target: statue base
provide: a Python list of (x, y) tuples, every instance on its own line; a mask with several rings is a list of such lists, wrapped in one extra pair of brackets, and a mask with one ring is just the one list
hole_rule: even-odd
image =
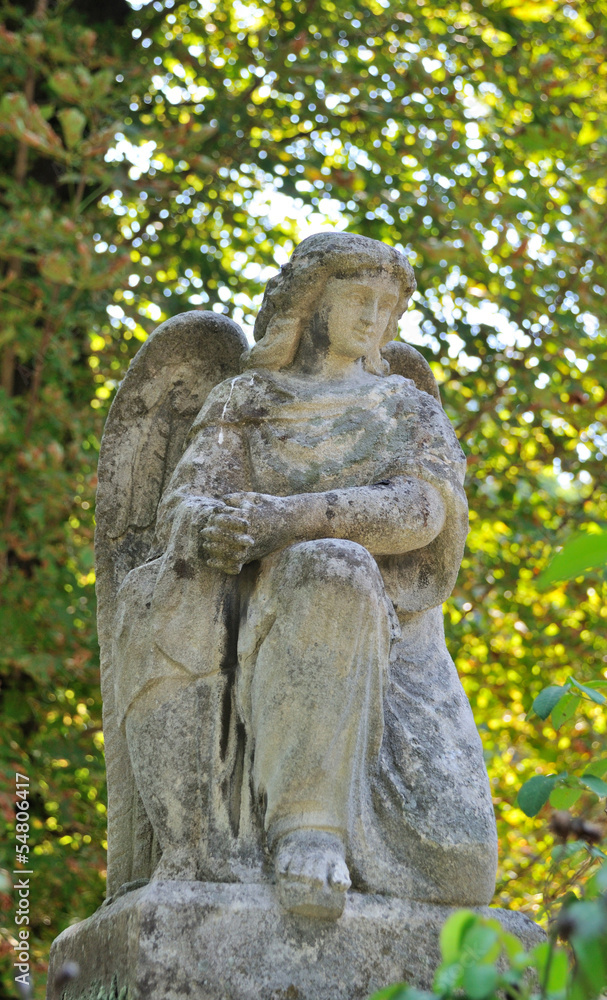
[[(440, 960), (439, 936), (442, 925), (455, 908), (350, 892), (344, 914), (336, 923), (291, 916), (280, 907), (272, 887), (264, 884), (223, 884), (173, 881), (151, 883), (102, 906), (92, 917), (66, 929), (52, 944), (47, 1000), (96, 1000), (101, 987), (107, 997), (125, 996), (132, 1000), (282, 1000), (364, 1000), (374, 991), (401, 980), (428, 989)], [(528, 948), (545, 939), (543, 931), (523, 914), (481, 906), (475, 911), (496, 918)], [(67, 984), (57, 981), (60, 968), (70, 961), (80, 965), (80, 976)]]

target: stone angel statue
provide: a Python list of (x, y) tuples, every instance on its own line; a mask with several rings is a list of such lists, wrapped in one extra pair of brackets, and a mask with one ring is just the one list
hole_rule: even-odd
[(463, 453), (442, 407), (433, 373), (418, 351), (393, 339), (416, 282), (402, 253), (363, 236), (333, 232), (306, 238), (266, 288), (250, 350), (239, 327), (225, 316), (195, 310), (160, 325), (135, 357), (110, 410), (100, 456), (97, 519), (98, 599), (109, 801), (109, 893), (116, 893), (143, 879), (272, 883), (287, 911), (325, 919), (338, 919), (348, 890), (447, 904), (487, 904), (493, 895), (496, 869), (496, 828), (480, 739), (445, 642), (441, 608), (457, 577), (467, 532)]

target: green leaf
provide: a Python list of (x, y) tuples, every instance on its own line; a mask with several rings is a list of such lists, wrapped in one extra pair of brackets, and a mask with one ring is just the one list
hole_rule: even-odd
[(577, 689), (581, 691), (589, 698), (597, 704), (605, 704), (607, 700), (599, 691), (596, 691), (589, 687), (578, 682), (572, 677), (570, 677), (570, 683), (574, 685)]
[(580, 696), (573, 694), (568, 694), (561, 699), (554, 708), (551, 713), (551, 720), (556, 730), (562, 725), (569, 721), (576, 713), (579, 707), (581, 700)]
[[(544, 994), (558, 993), (565, 989), (569, 975), (569, 965), (565, 951), (556, 947), (552, 941), (546, 941), (534, 948), (530, 954), (530, 967), (536, 969), (540, 985)], [(572, 909), (578, 904), (573, 904)]]
[(583, 145), (594, 142), (601, 137), (601, 131), (589, 122), (585, 122), (580, 131), (577, 138), (578, 144)]
[(602, 861), (607, 861), (607, 854), (603, 851), (595, 844), (591, 845), (588, 845), (589, 852), (593, 857)]
[(587, 899), (593, 899), (607, 893), (607, 864), (603, 864), (588, 881), (585, 888), (585, 894)]
[(44, 278), (54, 283), (63, 284), (73, 284), (72, 269), (69, 262), (63, 254), (58, 249), (43, 257), (39, 263), (39, 269)]
[(448, 918), (441, 930), (440, 937), (440, 945), (442, 957), (444, 962), (450, 962), (455, 961), (459, 956), (462, 942), (465, 932), (479, 920), (478, 916), (472, 912), (464, 909), (458, 911)]
[(82, 112), (75, 108), (69, 108), (58, 111), (58, 117), (60, 121), (66, 145), (70, 150), (80, 142), (87, 121), (86, 117)]
[(607, 935), (607, 911), (601, 898), (590, 900), (581, 900), (570, 905), (567, 910), (567, 917), (570, 928), (569, 935), (577, 954), (580, 942), (599, 940)]
[(598, 777), (604, 776), (607, 772), (607, 757), (601, 760), (593, 761), (585, 771), (585, 775), (594, 775)]
[(472, 957), (477, 960), (491, 961), (497, 959), (501, 950), (501, 946), (499, 942), (500, 926), (495, 927), (494, 923), (483, 920), (467, 928), (464, 932), (462, 940), (462, 949), (468, 958)]
[(588, 846), (586, 842), (581, 840), (577, 840), (562, 844), (556, 845), (553, 849), (552, 853), (554, 860), (560, 861), (573, 858), (575, 855), (580, 854), (587, 856), (587, 852)]
[(554, 809), (563, 810), (567, 810), (573, 806), (583, 794), (583, 790), (579, 787), (557, 786), (551, 793), (549, 797), (550, 804)]
[(408, 995), (409, 987), (404, 983), (397, 983), (384, 988), (374, 993), (368, 1000), (404, 1000), (408, 999)]
[(595, 794), (601, 798), (607, 797), (607, 783), (600, 778), (586, 771), (580, 778), (579, 781)]
[(547, 0), (547, 2), (541, 2), (541, 0), (525, 0), (527, 1), (510, 7), (509, 13), (513, 16), (524, 21), (540, 21), (552, 17), (557, 6), (555, 0)]
[(436, 972), (433, 984), (433, 993), (445, 996), (451, 996), (461, 985), (463, 974), (462, 962), (458, 961), (454, 961), (449, 963), (443, 963)]
[(525, 950), (519, 939), (513, 934), (505, 932), (502, 932), (501, 937), (501, 942), (510, 961), (525, 955)]
[[(573, 997), (587, 997), (598, 996), (604, 992), (607, 985), (607, 950), (605, 946), (605, 940), (601, 940), (595, 935), (591, 937), (592, 930), (589, 928), (590, 933), (580, 936), (574, 935), (573, 943), (577, 964), (575, 982), (580, 988), (580, 993), (574, 992)], [(594, 904), (579, 904), (589, 906)]]
[(552, 791), (556, 784), (562, 776), (557, 774), (549, 776), (539, 775), (533, 777), (523, 784), (518, 794), (517, 802), (522, 811), (529, 817), (535, 816), (541, 809), (547, 801)]
[(537, 585), (539, 589), (546, 589), (551, 583), (568, 581), (582, 575), (588, 571), (605, 568), (607, 564), (607, 530), (596, 533), (585, 533), (571, 538), (556, 555), (547, 568), (538, 578)]
[(542, 690), (539, 695), (535, 698), (532, 706), (533, 710), (541, 719), (545, 720), (570, 688), (569, 684), (562, 686), (550, 686)]
[(82, 89), (72, 75), (68, 72), (64, 70), (57, 70), (49, 79), (49, 83), (52, 89), (64, 99), (73, 101), (75, 103), (79, 103), (82, 93)]
[(552, 954), (547, 980), (546, 987), (549, 993), (557, 993), (563, 991), (566, 987), (569, 975), (569, 964), (567, 955), (565, 951), (561, 949), (555, 949)]
[(471, 1000), (481, 1000), (492, 995), (496, 989), (499, 977), (497, 971), (493, 965), (472, 965), (465, 969), (462, 984), (465, 992)]

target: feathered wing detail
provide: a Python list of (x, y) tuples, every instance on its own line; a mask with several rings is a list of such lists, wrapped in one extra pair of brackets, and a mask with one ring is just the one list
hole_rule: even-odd
[(211, 389), (220, 382), (238, 373), (240, 357), (248, 345), (240, 327), (225, 316), (213, 312), (193, 311), (176, 316), (158, 327), (135, 356), (111, 406), (102, 440), (98, 471), (95, 535), (99, 642), (101, 653), (101, 678), (108, 793), (108, 895), (113, 894), (122, 884), (151, 875), (156, 857), (151, 828), (135, 785), (123, 728), (117, 723), (112, 656), (112, 640), (117, 591), (129, 571), (146, 560), (154, 534), (157, 508), (163, 492), (183, 452), (188, 431)]
[(421, 353), (409, 344), (398, 341), (391, 341), (381, 351), (382, 357), (390, 364), (390, 374), (397, 374), (410, 379), (414, 382), (417, 388), (433, 396), (440, 402), (440, 394), (437, 382), (428, 363)]

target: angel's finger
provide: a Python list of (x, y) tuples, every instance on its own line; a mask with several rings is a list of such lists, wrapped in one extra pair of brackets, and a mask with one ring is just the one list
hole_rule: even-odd
[(235, 544), (246, 547), (250, 546), (254, 543), (254, 539), (248, 534), (242, 531), (226, 530), (219, 526), (207, 526), (201, 533), (203, 543), (207, 544), (215, 542), (219, 544), (227, 543), (228, 544)]
[(263, 502), (263, 495), (252, 491), (244, 491), (226, 495), (223, 499), (224, 504), (238, 508), (242, 508), (248, 505), (257, 505)]
[(245, 517), (227, 513), (220, 513), (211, 517), (207, 523), (204, 530), (208, 527), (218, 527), (237, 530), (244, 531), (248, 528), (248, 521)]
[(210, 567), (218, 569), (230, 575), (238, 575), (242, 568), (243, 563), (229, 563), (224, 560), (212, 558), (206, 561), (206, 564)]
[(229, 545), (222, 542), (211, 542), (204, 545), (203, 557), (223, 559), (230, 561), (238, 560), (242, 561), (247, 557), (250, 550), (250, 546), (238, 545)]
[(208, 546), (202, 554), (205, 561), (211, 560), (215, 560), (220, 563), (230, 564), (237, 563), (241, 564), (249, 560), (249, 549), (237, 548), (229, 548), (218, 546)]
[(238, 549), (236, 550), (227, 550), (224, 548), (209, 547), (204, 554), (205, 561), (212, 560), (222, 564), (241, 564), (249, 560), (249, 550)]
[(223, 503), (230, 507), (238, 508), (245, 501), (247, 497), (247, 492), (236, 492), (226, 495), (223, 499)]
[(205, 538), (202, 544), (205, 552), (221, 553), (225, 552), (228, 558), (232, 558), (234, 553), (247, 553), (251, 547), (251, 541), (245, 536), (238, 538)]

